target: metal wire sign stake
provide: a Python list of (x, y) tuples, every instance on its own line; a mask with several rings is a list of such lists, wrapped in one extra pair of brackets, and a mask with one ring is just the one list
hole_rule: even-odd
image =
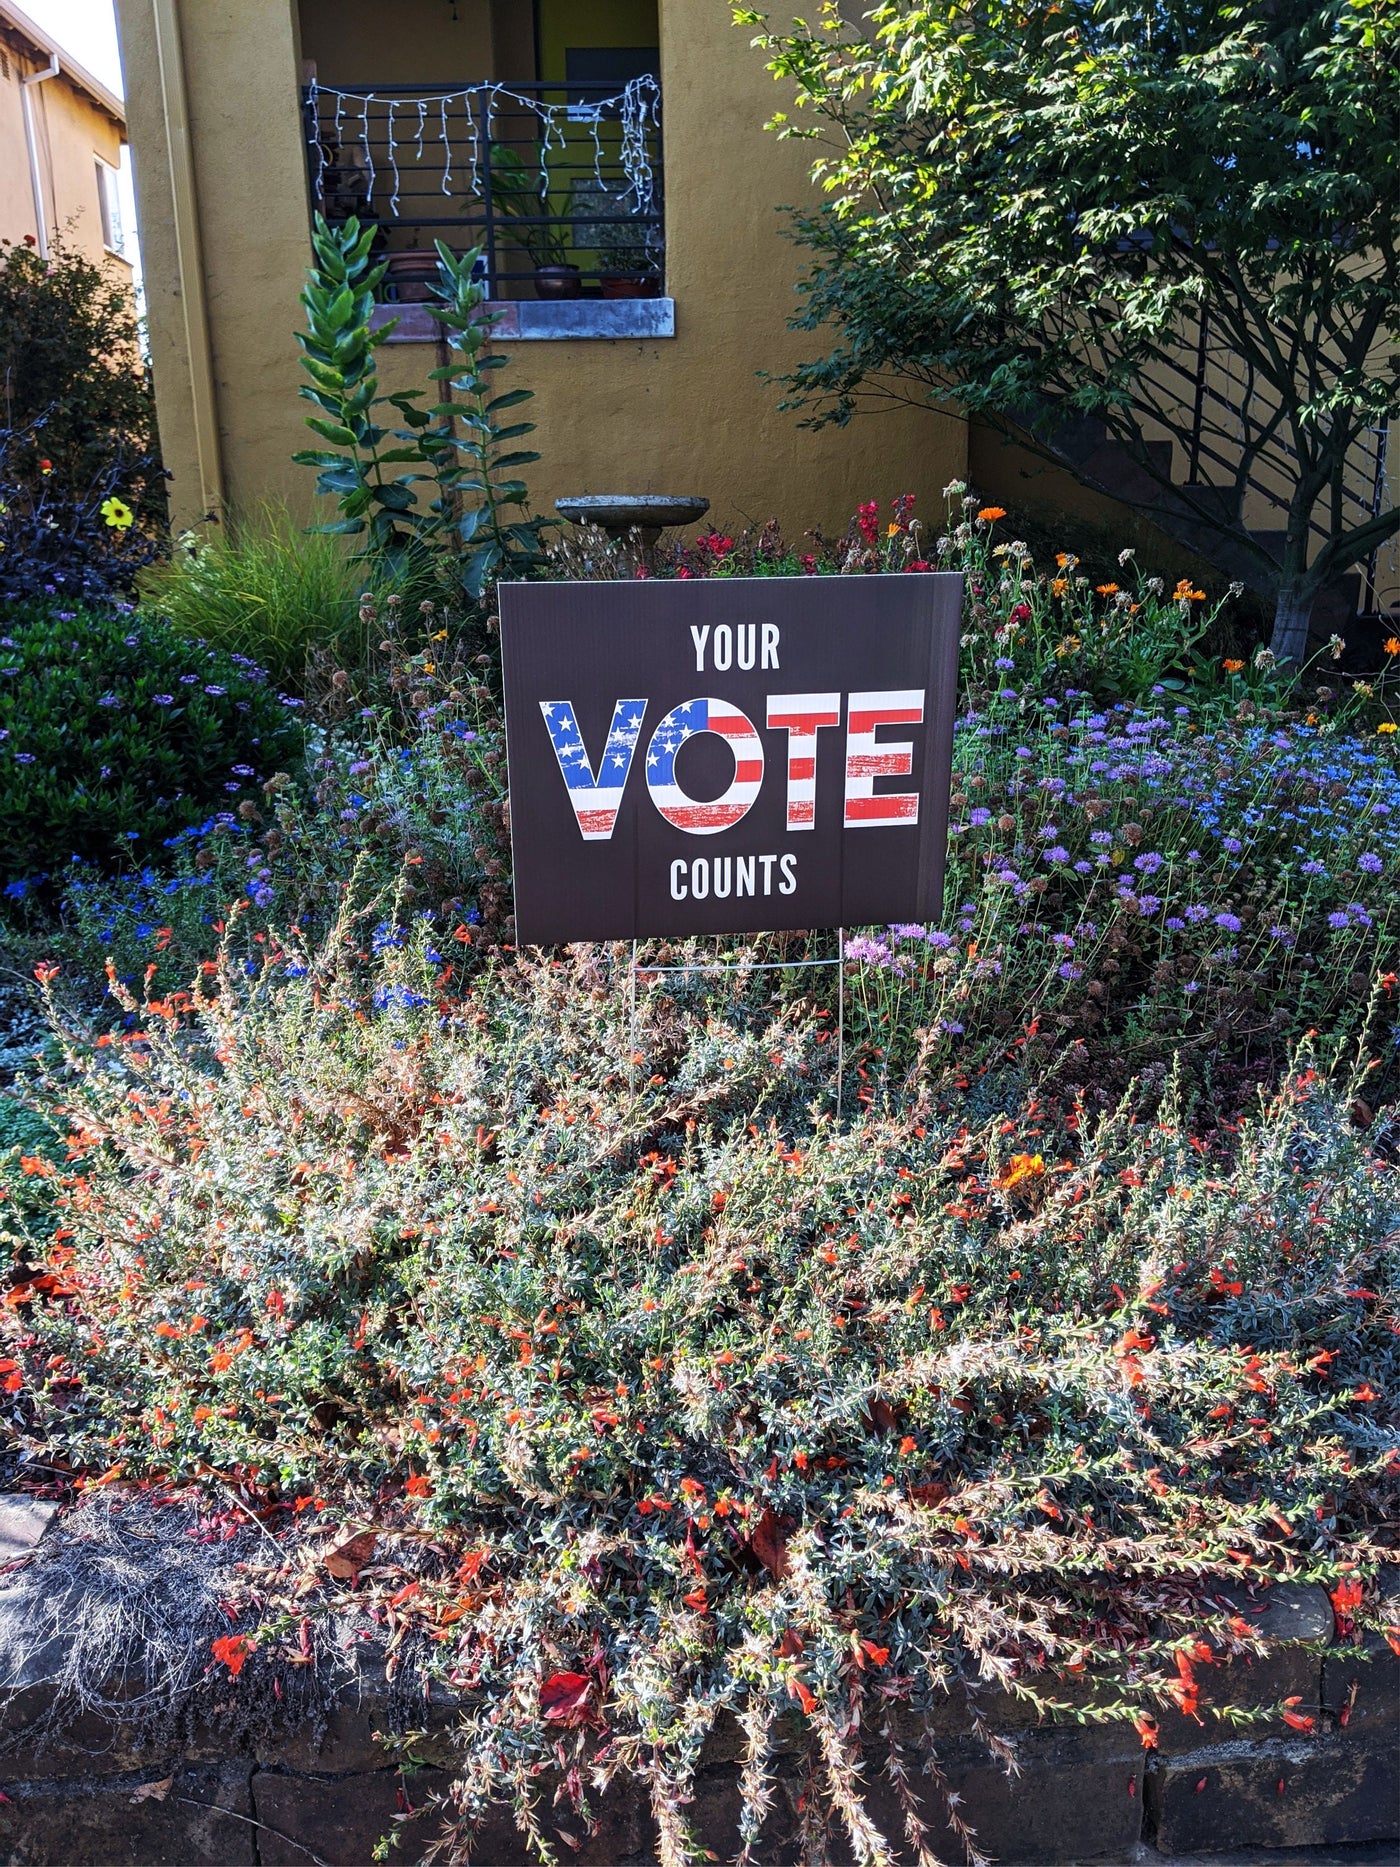
[(629, 973), (629, 1088), (635, 1091), (635, 1067), (638, 1045), (637, 1009), (637, 977), (639, 971), (647, 975), (741, 972), (776, 970), (790, 971), (834, 966), (837, 970), (837, 1057), (835, 1083), (836, 1115), (838, 1122), (842, 1116), (844, 1073), (844, 982), (845, 928), (840, 926), (837, 931), (837, 952), (835, 958), (761, 962), (721, 962), (680, 965), (638, 965), (638, 939), (632, 939)]
[[(844, 1092), (845, 929), (852, 926), (938, 920), (946, 849), (962, 579), (950, 572), (827, 577), (505, 584), (500, 602), (517, 941), (522, 944), (629, 941), (629, 1071), (637, 1055), (637, 976), (837, 968), (837, 1112)], [(837, 930), (836, 958), (639, 965), (641, 941), (824, 929)]]

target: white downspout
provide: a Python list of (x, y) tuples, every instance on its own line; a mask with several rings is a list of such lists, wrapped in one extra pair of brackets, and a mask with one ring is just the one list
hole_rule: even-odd
[(46, 260), (49, 255), (49, 242), (43, 190), (43, 179), (31, 88), (60, 75), (60, 59), (55, 53), (48, 67), (21, 78), (21, 93), (25, 133), (36, 222), (39, 255)]

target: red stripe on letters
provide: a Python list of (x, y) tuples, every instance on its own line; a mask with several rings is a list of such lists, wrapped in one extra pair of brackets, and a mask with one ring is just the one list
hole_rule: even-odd
[(905, 776), (911, 771), (910, 755), (906, 752), (891, 751), (884, 753), (858, 754), (854, 753), (848, 756), (846, 767), (848, 777)]
[(845, 818), (847, 822), (858, 821), (878, 822), (911, 819), (917, 816), (919, 798), (916, 794), (897, 794), (888, 797), (848, 798), (845, 803)]
[(814, 736), (818, 728), (838, 725), (840, 717), (837, 712), (771, 714), (767, 722), (772, 729), (786, 729), (798, 736)]
[(789, 803), (787, 815), (789, 826), (814, 823), (814, 803), (810, 801), (794, 801)]
[(920, 723), (923, 718), (923, 708), (891, 709), (874, 712), (851, 712), (848, 723), (848, 730), (852, 735), (869, 734), (879, 725), (888, 724)]
[(708, 730), (730, 737), (742, 738), (756, 737), (752, 722), (742, 715), (713, 715), (709, 717)]
[(789, 760), (788, 772), (790, 780), (795, 781), (810, 780), (815, 776), (816, 758), (806, 757), (795, 757)]
[(736, 759), (734, 782), (740, 784), (757, 784), (762, 780), (764, 766), (761, 759), (756, 760)]
[(741, 805), (720, 805), (711, 803), (669, 809), (664, 813), (675, 826), (687, 830), (708, 827), (726, 828), (736, 823), (745, 815), (747, 806)]

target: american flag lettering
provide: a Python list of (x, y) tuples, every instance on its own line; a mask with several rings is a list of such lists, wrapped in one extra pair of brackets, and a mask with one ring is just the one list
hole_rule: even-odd
[(595, 774), (571, 703), (564, 701), (539, 702), (582, 838), (586, 841), (606, 841), (612, 838), (648, 703), (643, 699), (619, 699), (615, 704), (611, 726)]
[(766, 720), (769, 728), (786, 729), (788, 733), (788, 772), (786, 826), (789, 831), (811, 830), (815, 823), (817, 736), (820, 728), (839, 726), (841, 718), (841, 695), (837, 693), (768, 696)]
[[(753, 722), (734, 705), (712, 697), (694, 699), (672, 709), (654, 731), (648, 748), (646, 777), (650, 795), (661, 815), (672, 825), (691, 834), (706, 835), (727, 831), (743, 819), (759, 794), (764, 772), (764, 752)], [(704, 731), (716, 733), (728, 743), (735, 760), (734, 778), (724, 795), (708, 803), (693, 800), (676, 781), (675, 760), (683, 744)]]
[(911, 741), (876, 742), (876, 728), (882, 725), (922, 723), (924, 716), (925, 693), (923, 689), (853, 692), (848, 695), (844, 823), (847, 828), (918, 823), (919, 793), (913, 792), (875, 794), (874, 779), (908, 775), (912, 772), (913, 748)]

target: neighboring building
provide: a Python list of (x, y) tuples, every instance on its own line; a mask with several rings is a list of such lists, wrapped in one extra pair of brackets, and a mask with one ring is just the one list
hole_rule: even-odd
[[(532, 388), (540, 463), (529, 471), (537, 511), (569, 493), (702, 494), (725, 529), (775, 516), (795, 540), (805, 527), (842, 528), (858, 503), (914, 490), (925, 518), (938, 523), (943, 485), (962, 477), (1005, 506), (1095, 517), (1133, 531), (1127, 510), (957, 413), (899, 405), (841, 428), (805, 432), (762, 376), (823, 350), (822, 335), (791, 332), (802, 254), (786, 239), (780, 205), (814, 201), (806, 142), (782, 142), (762, 125), (786, 101), (723, 0), (218, 0), (117, 0), (131, 121), (158, 414), (177, 524), (280, 497), (309, 512), (311, 475), (289, 459), (307, 440), (295, 342), (313, 211), (375, 222), (398, 329), (378, 354), (386, 392), (421, 386), (440, 358), (421, 280), (436, 237), (461, 250), (481, 242), (512, 385)], [(1238, 393), (1230, 356), (1201, 333), (1202, 382), (1180, 391), (1203, 433), (1171, 471), (1197, 479)], [(1332, 609), (1385, 607), (1400, 574), (1391, 551), (1333, 595)], [(1275, 527), (1286, 462), (1266, 463), (1247, 488), (1246, 518), (1262, 534)], [(1136, 469), (1085, 431), (1076, 440), (1097, 485), (1133, 495)], [(1376, 500), (1388, 472), (1382, 431), (1359, 448), (1350, 500)], [(1164, 513), (1162, 522), (1187, 549), (1202, 542)]]
[(119, 187), (122, 148), (127, 140), (124, 105), (8, 0), (0, 0), (0, 239), (16, 243), (29, 238), (46, 254), (55, 239), (95, 260), (110, 259), (127, 266)]

